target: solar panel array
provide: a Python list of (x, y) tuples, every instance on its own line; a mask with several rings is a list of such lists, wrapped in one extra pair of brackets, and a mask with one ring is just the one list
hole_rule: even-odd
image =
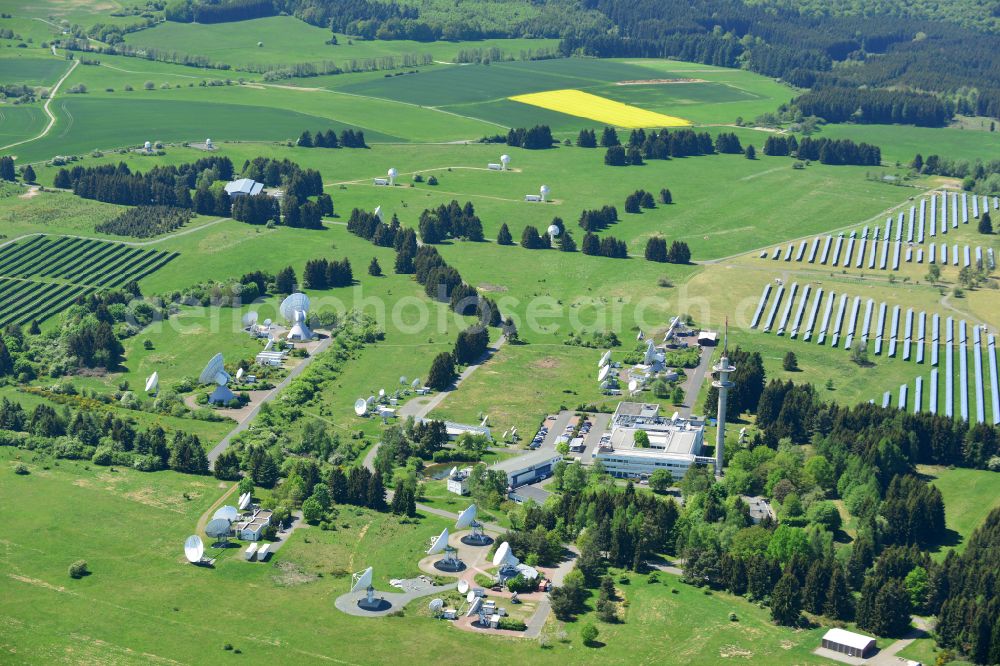
[[(984, 333), (982, 328), (973, 325), (971, 350), (969, 343), (969, 323), (949, 317), (944, 320), (944, 333), (942, 341), (942, 316), (931, 314), (929, 327), (927, 312), (880, 302), (876, 318), (875, 299), (867, 298), (862, 311), (862, 297), (825, 291), (821, 288), (793, 283), (787, 287), (780, 285), (775, 290), (770, 283), (764, 286), (751, 323), (752, 328), (758, 327), (763, 318), (765, 332), (775, 327), (775, 332), (808, 341), (816, 334), (818, 345), (829, 341), (831, 347), (851, 348), (858, 337), (866, 344), (874, 336), (874, 355), (896, 356), (899, 346), (901, 359), (923, 364), (929, 347), (929, 382), (920, 377), (911, 389), (900, 386), (897, 408), (904, 409), (908, 406), (915, 412), (925, 409), (936, 414), (943, 401), (943, 414), (969, 420), (973, 409), (975, 422), (1000, 424), (1000, 376), (997, 363), (995, 337)], [(945, 350), (944, 369), (944, 395), (939, 397), (939, 350)], [(983, 357), (984, 353), (989, 369), (989, 408)], [(972, 352), (973, 376), (969, 376), (968, 360)], [(892, 392), (887, 392), (888, 399), (891, 407)], [(822, 316), (816, 324), (822, 306)]]

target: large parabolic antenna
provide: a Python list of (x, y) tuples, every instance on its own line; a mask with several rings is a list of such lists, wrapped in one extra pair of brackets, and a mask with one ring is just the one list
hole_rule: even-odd
[(611, 369), (610, 365), (605, 365), (600, 368), (598, 375), (598, 381), (603, 382), (607, 378), (609, 374)]
[(466, 529), (473, 525), (474, 522), (477, 515), (477, 506), (473, 504), (468, 507), (468, 508), (461, 512), (456, 521), (455, 526), (457, 530), (461, 530)]
[(417, 389), (420, 385), (420, 379), (418, 378), (414, 378), (410, 384), (412, 388)]
[(154, 371), (154, 372), (147, 380), (145, 386), (145, 390), (147, 393), (156, 391), (158, 387), (158, 380), (159, 382), (158, 372)]
[(469, 589), (469, 584), (467, 580), (460, 580), (457, 585), (457, 591), (461, 594), (466, 594)]
[(288, 322), (293, 323), (286, 338), (290, 340), (308, 340), (312, 338), (312, 333), (308, 328), (305, 322), (309, 311), (310, 303), (308, 296), (300, 292), (295, 292), (284, 299), (279, 308), (281, 316)]
[(611, 358), (611, 350), (607, 350), (601, 358), (599, 362), (599, 368), (603, 367), (609, 363)]
[(197, 535), (191, 535), (185, 540), (184, 547), (185, 556), (188, 561), (193, 564), (196, 564), (200, 562), (204, 553), (204, 546), (201, 538)]
[(353, 583), (350, 592), (353, 593), (367, 589), (372, 586), (373, 572), (373, 567), (369, 567), (361, 572), (352, 575), (352, 581)]
[(207, 364), (199, 377), (199, 383), (204, 384), (208, 384), (215, 383), (221, 386), (225, 385), (230, 380), (230, 376), (224, 371), (224, 361), (222, 353), (217, 353)]
[(283, 300), (279, 307), (280, 314), (287, 322), (294, 322), (294, 312), (299, 311), (308, 312), (310, 307), (310, 300), (306, 294), (299, 292), (294, 292)]
[(229, 505), (225, 505), (216, 511), (212, 519), (225, 519), (231, 522), (235, 521), (238, 516), (238, 510), (236, 507)]
[(439, 598), (435, 598), (428, 604), (429, 610), (433, 613), (437, 613), (442, 609), (444, 604), (443, 600)]
[(205, 528), (205, 532), (209, 537), (216, 538), (224, 538), (229, 536), (231, 529), (231, 521), (224, 518), (215, 518), (208, 523)]
[(438, 554), (444, 551), (448, 545), (449, 533), (447, 528), (444, 528), (442, 532), (434, 540), (427, 552), (428, 555)]
[(355, 414), (358, 416), (363, 416), (367, 414), (368, 408), (367, 402), (364, 398), (360, 398), (355, 402), (354, 407)]
[(244, 328), (248, 328), (253, 326), (257, 323), (259, 314), (255, 311), (250, 311), (242, 316), (242, 321)]
[(495, 553), (492, 561), (494, 565), (502, 568), (507, 567), (516, 567), (521, 562), (513, 554), (508, 542), (503, 542)]

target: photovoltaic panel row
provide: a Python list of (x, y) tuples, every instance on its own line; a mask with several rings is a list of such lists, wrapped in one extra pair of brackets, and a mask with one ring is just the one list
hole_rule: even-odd
[(807, 322), (804, 334), (802, 338), (805, 342), (811, 338), (819, 307), (821, 303), (824, 292), (822, 288), (817, 288), (810, 311)]
[(850, 349), (853, 343), (854, 336), (861, 300), (860, 296), (855, 296), (850, 312), (848, 323), (848, 327), (845, 333), (844, 349)]
[(755, 329), (758, 325), (772, 288), (770, 283), (766, 283), (764, 287), (758, 304), (753, 316), (750, 327)]
[(953, 417), (954, 396), (953, 373), (954, 369), (953, 364), (953, 318), (947, 317), (945, 325), (945, 415), (949, 417)]
[(792, 323), (792, 329), (789, 337), (796, 337), (798, 334), (802, 319), (811, 289), (810, 285), (806, 284), (803, 289)]
[(831, 332), (832, 336), (830, 346), (836, 348), (838, 344), (840, 336), (840, 332), (846, 308), (848, 298), (846, 294), (841, 294), (834, 326)]
[(829, 292), (826, 303), (819, 331), (817, 337), (817, 343), (821, 345), (825, 342), (828, 327), (829, 327), (832, 310), (836, 295), (835, 292)]
[(968, 420), (969, 416), (968, 383), (968, 370), (967, 339), (966, 322), (960, 319), (958, 327), (959, 359), (960, 382), (959, 380), (960, 415), (963, 420)]
[(985, 396), (983, 380), (983, 371), (981, 353), (981, 330), (979, 326), (973, 326), (973, 359), (975, 383), (976, 422), (980, 423), (985, 423)]
[(775, 293), (774, 301), (770, 309), (763, 329), (765, 332), (770, 330), (772, 326), (783, 296), (785, 288), (781, 283)]
[(785, 306), (778, 324), (777, 335), (783, 335), (793, 306), (795, 297), (797, 293), (798, 287), (798, 283), (792, 283), (789, 289), (789, 291)]
[(998, 377), (998, 373), (995, 335), (989, 335), (987, 339), (987, 353), (990, 372), (992, 409), (992, 423), (995, 425), (1000, 424), (1000, 377)]

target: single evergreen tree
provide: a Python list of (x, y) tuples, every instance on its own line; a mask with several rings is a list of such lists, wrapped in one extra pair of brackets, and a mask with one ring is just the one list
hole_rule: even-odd
[(666, 204), (672, 204), (672, 195), (671, 191), (667, 188), (660, 189), (660, 199), (661, 203)]
[(980, 234), (993, 234), (993, 226), (991, 220), (990, 214), (988, 211), (984, 211), (981, 216), (978, 226), (978, 230)]
[(454, 360), (451, 354), (447, 352), (442, 352), (435, 357), (428, 375), (427, 386), (435, 390), (440, 391), (447, 389), (454, 380), (456, 376), (454, 364)]
[(788, 351), (783, 359), (782, 365), (784, 370), (790, 372), (797, 371), (798, 368), (797, 358), (793, 351)]
[(382, 270), (377, 259), (378, 258), (373, 257), (369, 265), (368, 270), (369, 275), (378, 277), (382, 275)]
[(589, 232), (584, 235), (581, 249), (583, 254), (594, 256), (600, 255), (601, 251), (601, 242), (598, 236), (595, 234)]
[(756, 150), (752, 144), (748, 144), (745, 149), (744, 154), (747, 160), (752, 160), (756, 159)]
[(300, 147), (310, 148), (313, 147), (313, 141), (311, 133), (307, 130), (304, 130), (300, 136), (296, 144)]
[(615, 129), (611, 127), (606, 126), (603, 130), (600, 142), (601, 147), (605, 147), (620, 146), (620, 141)]
[(558, 238), (558, 246), (561, 252), (574, 252), (578, 249), (570, 231), (563, 231)]
[(25, 183), (35, 183), (36, 179), (36, 175), (33, 169), (30, 164), (25, 166), (22, 173), (22, 177)]
[(39, 323), (37, 319), (33, 319), (29, 328), (29, 334), (34, 335), (39, 335), (41, 332)]
[(661, 262), (668, 262), (666, 239), (660, 236), (651, 236), (647, 241), (645, 252), (645, 258), (650, 261)]
[(776, 584), (771, 595), (771, 618), (778, 624), (789, 626), (795, 626), (799, 620), (801, 608), (800, 586), (796, 577), (789, 573), (785, 573)]
[(498, 233), (497, 240), (498, 245), (513, 245), (512, 237), (507, 224), (503, 223)]
[(295, 291), (297, 281), (294, 270), (289, 266), (280, 270), (277, 275), (275, 281), (275, 289), (278, 294), (290, 294)]
[(833, 619), (842, 620), (849, 620), (852, 614), (853, 600), (847, 586), (847, 581), (841, 566), (835, 563), (831, 574), (829, 585), (825, 597), (825, 602), (822, 610), (823, 614)]

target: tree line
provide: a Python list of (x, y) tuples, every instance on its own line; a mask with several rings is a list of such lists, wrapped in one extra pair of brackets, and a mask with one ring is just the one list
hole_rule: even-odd
[(61, 414), (48, 404), (38, 404), (28, 414), (18, 402), (2, 398), (0, 402), (0, 446), (12, 446), (46, 452), (58, 458), (86, 460), (101, 466), (117, 465), (145, 471), (168, 469), (193, 474), (208, 474), (208, 461), (199, 438), (195, 435), (175, 430), (171, 436), (160, 426), (141, 429), (107, 411), (103, 413), (82, 409)]
[(305, 288), (318, 289), (336, 288), (350, 286), (354, 282), (352, 268), (349, 259), (345, 257), (341, 260), (314, 259), (306, 262), (303, 272), (303, 282)]
[(920, 126), (937, 127), (943, 125), (954, 116), (953, 106), (935, 95), (905, 91), (876, 89), (863, 89), (840, 87), (815, 89), (794, 99), (793, 103), (805, 116), (816, 116), (835, 123), (849, 122), (889, 124), (912, 124)]
[(368, 148), (363, 131), (348, 128), (341, 131), (339, 140), (335, 131), (331, 129), (325, 131), (319, 130), (313, 134), (308, 130), (304, 130), (297, 141), (298, 147), (313, 148)]

